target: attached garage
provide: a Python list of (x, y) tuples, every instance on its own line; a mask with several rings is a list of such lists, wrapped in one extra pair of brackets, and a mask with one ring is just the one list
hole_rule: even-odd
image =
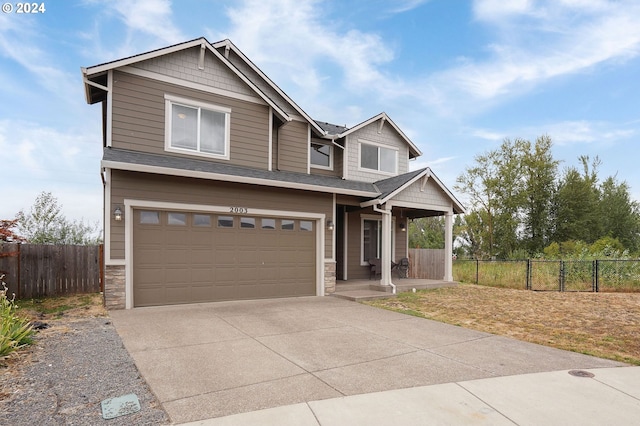
[(144, 208), (133, 208), (133, 240), (132, 244), (133, 264), (133, 307), (145, 306), (250, 299), (316, 295), (317, 269), (317, 220), (306, 218), (250, 214), (250, 211), (236, 213), (173, 211)]

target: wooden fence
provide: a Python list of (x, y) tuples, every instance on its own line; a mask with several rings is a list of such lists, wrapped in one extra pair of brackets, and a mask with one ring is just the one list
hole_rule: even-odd
[(442, 280), (444, 276), (444, 249), (409, 249), (409, 257), (410, 263), (409, 274), (409, 278), (422, 279), (433, 279)]
[(0, 243), (0, 274), (5, 274), (4, 282), (8, 285), (9, 293), (15, 293), (18, 299), (36, 298), (98, 292), (103, 290), (102, 245), (96, 246), (61, 245), (44, 245)]

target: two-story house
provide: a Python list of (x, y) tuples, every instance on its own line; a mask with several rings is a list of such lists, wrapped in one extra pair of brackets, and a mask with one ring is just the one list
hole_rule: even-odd
[(407, 221), (415, 217), (446, 216), (445, 280), (451, 281), (451, 247), (452, 215), (463, 212), (463, 207), (429, 168), (409, 172), (409, 161), (421, 155), (420, 150), (384, 112), (350, 128), (313, 120), (229, 40), (213, 43), (203, 38), (82, 69), (87, 103), (102, 105), (104, 155), (101, 164), (104, 187), (105, 303), (108, 308), (117, 308), (213, 301), (331, 294), (337, 280), (370, 278), (370, 259), (381, 259), (381, 286), (392, 286), (391, 263), (408, 256)]

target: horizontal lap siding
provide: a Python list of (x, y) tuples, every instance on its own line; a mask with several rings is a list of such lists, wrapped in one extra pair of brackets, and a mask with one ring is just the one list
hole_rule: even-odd
[[(261, 169), (268, 169), (269, 121), (269, 110), (267, 106), (207, 93), (124, 73), (116, 73), (114, 79), (113, 106), (113, 147), (165, 155), (165, 94), (169, 94), (225, 107), (231, 108), (230, 149), (230, 160), (225, 162), (237, 165)], [(184, 155), (173, 153), (171, 155), (202, 159), (206, 157)], [(210, 161), (222, 161), (213, 159)]]
[(278, 143), (279, 147), (278, 154), (278, 166), (279, 170), (296, 172), (307, 173), (309, 141), (309, 128), (306, 122), (292, 121), (280, 127), (278, 134)]
[[(207, 205), (246, 207), (250, 209), (261, 209), (318, 213), (332, 217), (333, 195), (306, 191), (281, 189), (254, 185), (219, 182), (199, 179), (172, 177), (142, 173), (118, 171), (113, 170), (112, 174), (111, 187), (111, 205), (123, 205), (124, 199), (145, 200), (164, 202)], [(111, 259), (124, 259), (124, 221), (117, 223), (112, 220), (111, 235)], [(325, 231), (326, 246), (324, 256), (331, 258), (331, 231)]]

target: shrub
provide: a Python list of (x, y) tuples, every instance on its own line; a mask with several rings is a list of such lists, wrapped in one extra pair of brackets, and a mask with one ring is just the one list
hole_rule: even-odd
[(16, 315), (16, 306), (14, 302), (15, 296), (7, 297), (7, 287), (3, 280), (4, 275), (0, 275), (0, 321), (0, 358), (4, 358), (16, 350), (33, 343), (32, 337), (34, 332), (29, 321)]

